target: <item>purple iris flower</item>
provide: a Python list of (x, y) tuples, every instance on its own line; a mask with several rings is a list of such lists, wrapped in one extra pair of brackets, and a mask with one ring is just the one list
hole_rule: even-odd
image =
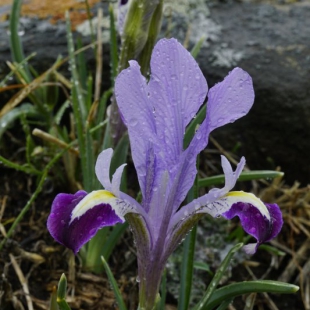
[(221, 158), (225, 179), (225, 187), (212, 189), (206, 194), (181, 207), (181, 205), (194, 182), (197, 173), (196, 166), (196, 157), (207, 145), (210, 132), (247, 114), (254, 101), (254, 93), (251, 77), (240, 68), (236, 68), (220, 83), (211, 88), (208, 93), (207, 114), (187, 148), (183, 149), (183, 140), (186, 127), (195, 116), (206, 98), (208, 86), (204, 77), (196, 62), (187, 50), (174, 39), (163, 39), (158, 42), (153, 51), (151, 61), (151, 75), (149, 83), (140, 72), (140, 67), (136, 61), (130, 61), (130, 67), (122, 71), (116, 79), (115, 88), (116, 99), (125, 124), (128, 129), (132, 155), (142, 195), (142, 203), (138, 202), (128, 195), (120, 191), (121, 176), (125, 165), (119, 166), (110, 181), (109, 172), (113, 150), (108, 148), (99, 155), (95, 168), (97, 177), (105, 189), (87, 193), (81, 190), (75, 194), (60, 194), (55, 197), (47, 224), (50, 233), (58, 241), (77, 253), (84, 243), (90, 240), (100, 228), (128, 221), (132, 228), (137, 247), (138, 267), (140, 282), (140, 306), (151, 310), (157, 295), (162, 272), (169, 256), (196, 222), (206, 213), (214, 217), (222, 216), (228, 219), (238, 216), (246, 232), (256, 238), (257, 242), (246, 246), (245, 250), (249, 253), (254, 253), (258, 245), (275, 237), (282, 227), (282, 216), (277, 204), (265, 204), (258, 198), (250, 193), (231, 191), (235, 184), (245, 164), (245, 159), (242, 157), (234, 172), (226, 157)]

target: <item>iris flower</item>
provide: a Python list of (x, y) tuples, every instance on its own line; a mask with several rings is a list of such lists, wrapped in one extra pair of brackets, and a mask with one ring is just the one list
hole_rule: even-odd
[(140, 67), (136, 61), (130, 61), (130, 66), (119, 74), (116, 80), (115, 87), (116, 100), (124, 122), (128, 129), (132, 155), (142, 195), (141, 204), (120, 190), (121, 178), (125, 165), (120, 166), (110, 180), (109, 172), (113, 149), (104, 150), (98, 157), (95, 169), (96, 174), (104, 189), (91, 192), (79, 191), (74, 194), (58, 194), (53, 202), (47, 225), (52, 236), (60, 243), (77, 253), (83, 244), (90, 240), (100, 228), (129, 221), (136, 242), (138, 263), (138, 275), (140, 279), (140, 309), (152, 309), (156, 300), (162, 273), (168, 258), (192, 227), (205, 213), (215, 217), (222, 216), (228, 219), (238, 216), (245, 231), (257, 239), (256, 243), (245, 246), (246, 253), (254, 253), (259, 245), (275, 237), (282, 227), (282, 216), (277, 204), (265, 204), (253, 194), (232, 190), (245, 164), (243, 156), (234, 171), (226, 158), (222, 156), (221, 161), (225, 177), (225, 187), (212, 189), (206, 194), (181, 207), (181, 205), (193, 184), (197, 173), (196, 164), (196, 157), (207, 145), (210, 132), (247, 114), (254, 101), (254, 93), (251, 77), (240, 68), (236, 68), (220, 83), (211, 88), (208, 93), (207, 114), (187, 148), (183, 149), (183, 139), (186, 128), (198, 111), (206, 98), (208, 87), (204, 76), (190, 53), (175, 39), (162, 39), (156, 45), (151, 56), (151, 74), (149, 83), (140, 72)]

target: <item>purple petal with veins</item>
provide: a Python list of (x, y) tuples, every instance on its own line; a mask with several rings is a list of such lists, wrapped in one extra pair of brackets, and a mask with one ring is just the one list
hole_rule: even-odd
[(231, 219), (236, 216), (240, 217), (241, 224), (243, 228), (246, 232), (254, 237), (257, 241), (257, 243), (252, 245), (252, 244), (246, 246), (245, 249), (248, 254), (254, 254), (260, 244), (270, 240), (274, 238), (280, 231), (282, 227), (283, 223), (282, 215), (278, 205), (276, 204), (265, 204), (270, 214), (270, 220), (261, 214), (257, 208), (249, 204), (240, 202), (233, 205), (230, 210), (222, 214), (222, 216), (228, 219)]
[(117, 223), (123, 223), (122, 219), (117, 216), (115, 212), (109, 204), (100, 204), (94, 207), (89, 210), (79, 218), (74, 219), (71, 224), (71, 215), (73, 210), (77, 205), (87, 194), (85, 191), (79, 191), (74, 194), (60, 194), (56, 196), (52, 204), (52, 209), (47, 221), (47, 227), (50, 233), (55, 240), (69, 248), (76, 254), (82, 246), (92, 238), (100, 228), (107, 226), (111, 226)]

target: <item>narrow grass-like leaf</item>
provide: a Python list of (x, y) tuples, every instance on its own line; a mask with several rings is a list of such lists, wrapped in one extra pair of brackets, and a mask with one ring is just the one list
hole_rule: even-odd
[(196, 262), (196, 260), (193, 264), (195, 270), (196, 269), (202, 270), (208, 272), (211, 276), (212, 274), (212, 273), (210, 269), (210, 267), (207, 263), (201, 262)]
[(215, 310), (227, 310), (230, 303), (232, 303), (233, 299), (232, 297), (232, 299), (228, 299), (228, 300), (222, 302), (218, 308)]
[[(19, 26), (19, 20), (22, 2), (22, 0), (14, 0), (12, 6), (10, 17), (10, 40), (11, 54), (14, 62), (21, 63), (25, 58), (21, 41), (18, 28)], [(27, 81), (25, 82), (30, 83), (32, 79), (30, 72), (27, 66), (27, 63), (25, 63), (24, 66), (27, 73), (26, 77)]]
[(49, 310), (59, 310), (59, 308), (57, 302), (57, 296), (56, 285), (55, 288), (54, 286), (51, 294), (49, 306)]
[(88, 242), (87, 246), (87, 250), (85, 253), (85, 264), (84, 264), (86, 269), (98, 274), (102, 272), (104, 268), (101, 260), (102, 252), (105, 246), (106, 239), (110, 229), (110, 227), (105, 227), (101, 229), (100, 229), (92, 239)]
[(118, 304), (118, 309), (123, 310), (127, 310), (127, 309), (122, 296), (119, 289), (116, 281), (112, 273), (108, 264), (104, 258), (105, 257), (101, 257), (102, 262), (104, 266), (105, 270), (115, 295), (116, 300)]
[(61, 120), (66, 110), (66, 109), (70, 107), (70, 101), (68, 100), (66, 100), (57, 111), (56, 116), (55, 114), (54, 120), (57, 125), (60, 125)]
[(118, 65), (118, 50), (117, 37), (117, 33), (115, 23), (114, 13), (113, 6), (111, 3), (109, 6), (110, 26), (110, 54), (111, 62), (110, 66), (111, 68), (111, 85), (114, 86), (115, 79), (117, 75)]
[(61, 300), (64, 299), (65, 299), (66, 295), (67, 285), (67, 280), (65, 275), (64, 272), (61, 276), (59, 283), (58, 282), (57, 298)]
[[(87, 89), (87, 82), (88, 78), (86, 61), (84, 51), (81, 51), (77, 56), (77, 66), (79, 74), (80, 82), (82, 86), (82, 89), (85, 90)], [(81, 37), (78, 37), (77, 40), (77, 49), (80, 50), (81, 50), (83, 46)]]
[(67, 284), (67, 280), (65, 274), (63, 273), (58, 284), (57, 297), (57, 303), (59, 307), (60, 310), (71, 310), (70, 306), (67, 303), (65, 299), (66, 298)]
[(274, 255), (281, 256), (285, 256), (286, 254), (285, 252), (281, 251), (275, 247), (265, 244), (263, 244), (259, 246), (260, 251), (261, 250), (264, 250)]
[[(258, 171), (243, 171), (238, 179), (238, 181), (248, 181), (262, 179), (271, 179), (283, 176), (284, 174), (283, 172), (277, 171), (262, 170), (258, 170)], [(225, 181), (225, 174), (220, 174), (222, 175), (218, 175), (202, 179), (199, 179), (198, 184), (199, 187), (207, 187), (213, 185), (223, 184)]]
[(113, 227), (105, 242), (104, 246), (102, 249), (102, 256), (107, 260), (108, 260), (119, 240), (122, 236), (125, 231), (128, 227), (128, 226), (127, 222), (123, 224), (119, 224)]
[(66, 15), (68, 46), (70, 61), (69, 60), (73, 83), (72, 90), (72, 103), (76, 126), (81, 162), (83, 180), (83, 184), (86, 191), (90, 191), (93, 190), (93, 180), (95, 180), (94, 170), (94, 166), (92, 138), (90, 134), (86, 123), (87, 117), (86, 105), (85, 104), (84, 97), (81, 90), (77, 68), (75, 60), (73, 39), (71, 29), (71, 25), (68, 12), (66, 12)]
[(202, 36), (194, 46), (191, 51), (191, 55), (196, 59), (196, 58), (198, 55), (201, 49), (202, 45), (206, 39), (207, 38), (203, 36), (203, 38)]
[(16, 107), (16, 108), (10, 111), (0, 118), (0, 138), (7, 129), (12, 125), (14, 121), (24, 115), (28, 117), (32, 117), (39, 116), (38, 112), (35, 107), (31, 104), (27, 103), (23, 103), (20, 107)]
[(217, 306), (227, 299), (231, 299), (244, 294), (253, 293), (261, 293), (265, 292), (268, 293), (285, 294), (289, 294), (296, 293), (299, 289), (299, 287), (295, 285), (282, 282), (267, 280), (259, 280), (257, 281), (246, 281), (238, 283), (231, 284), (224, 287), (218, 289), (214, 291), (211, 297), (208, 302), (203, 304), (203, 307), (196, 309), (210, 310)]
[[(22, 67), (26, 65), (30, 59), (34, 57), (36, 55), (35, 51), (34, 53), (32, 53), (24, 59), (19, 63), (16, 64), (16, 70), (18, 71), (22, 69)], [(0, 88), (6, 87), (5, 86), (6, 84), (14, 75), (15, 74), (13, 70), (11, 70), (4, 78), (0, 83)]]
[[(126, 162), (128, 151), (129, 145), (129, 141), (128, 134), (124, 134), (124, 135), (120, 140), (116, 147), (115, 148), (112, 159), (111, 164), (110, 171), (110, 175), (112, 176), (118, 167)], [(123, 176), (122, 180), (125, 181), (124, 178), (125, 174), (123, 174)], [(126, 188), (126, 185), (125, 187), (123, 183), (122, 185), (122, 188)]]
[[(243, 245), (243, 243), (239, 243), (233, 247), (229, 252), (225, 258), (216, 272), (215, 275), (211, 281), (203, 297), (202, 298), (195, 307), (194, 310), (213, 309), (206, 307), (206, 306), (210, 299), (212, 297), (217, 286), (228, 266), (233, 256)], [(221, 302), (227, 299), (227, 298), (231, 298), (234, 296), (228, 296), (228, 297), (222, 300), (221, 301)]]
[(194, 135), (197, 128), (197, 126), (199, 126), (205, 118), (206, 116), (206, 105), (204, 105), (199, 111), (196, 116), (188, 126), (187, 126), (183, 141), (183, 144), (184, 148), (187, 148)]
[(27, 164), (20, 165), (13, 162), (7, 159), (0, 155), (0, 163), (4, 164), (5, 165), (10, 168), (15, 169), (15, 170), (24, 172), (27, 174), (41, 175), (42, 173), (42, 172), (38, 170), (32, 166), (31, 166)]
[[(101, 97), (98, 107), (96, 119), (96, 124), (100, 123), (101, 122), (105, 119), (105, 115), (106, 111), (107, 103), (109, 99), (112, 95), (113, 94), (113, 90), (110, 88), (109, 90), (105, 91)], [(100, 130), (98, 132), (97, 130), (95, 137), (96, 141), (100, 142), (99, 146), (100, 145), (101, 145), (103, 141), (103, 132), (104, 131)], [(107, 148), (101, 147), (101, 149), (105, 149)]]

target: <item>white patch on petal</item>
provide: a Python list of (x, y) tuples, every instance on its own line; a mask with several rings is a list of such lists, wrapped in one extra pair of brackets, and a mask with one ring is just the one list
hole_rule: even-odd
[(118, 217), (123, 221), (125, 221), (124, 216), (132, 207), (126, 202), (115, 197), (111, 192), (104, 190), (97, 190), (99, 191), (94, 191), (85, 196), (75, 207), (72, 211), (71, 215), (71, 219), (70, 223), (72, 223), (74, 219), (78, 218), (85, 214), (88, 211), (94, 207), (101, 204), (106, 204), (110, 205), (115, 212)]
[(233, 191), (228, 193), (222, 198), (226, 199), (226, 203), (230, 204), (231, 207), (234, 203), (236, 203), (241, 202), (250, 204), (257, 208), (263, 216), (265, 216), (269, 221), (270, 219), (270, 215), (268, 210), (264, 203), (257, 197), (254, 194), (241, 191)]
[(197, 213), (207, 213), (214, 217), (220, 216), (222, 214), (226, 212), (231, 208), (233, 204), (241, 202), (252, 205), (259, 210), (259, 212), (269, 220), (270, 220), (270, 215), (268, 210), (264, 203), (257, 197), (255, 195), (241, 191), (233, 191), (228, 193), (216, 200), (203, 206)]

